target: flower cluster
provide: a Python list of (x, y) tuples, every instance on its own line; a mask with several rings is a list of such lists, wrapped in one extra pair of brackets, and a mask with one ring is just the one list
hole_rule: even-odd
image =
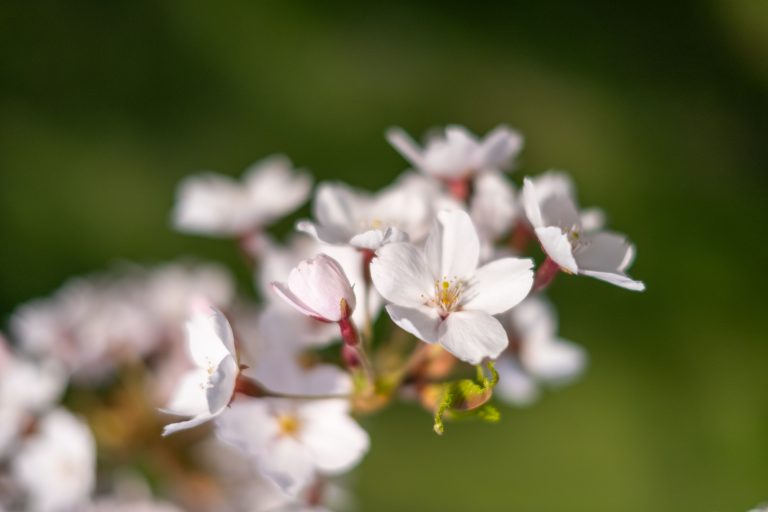
[[(387, 139), (413, 167), (376, 194), (336, 182), (318, 183), (312, 199), (311, 218), (297, 220), (295, 234), (277, 238), (269, 226), (307, 202), (314, 186), (309, 175), (278, 155), (249, 167), (241, 180), (210, 172), (193, 176), (180, 183), (172, 216), (175, 228), (186, 233), (234, 239), (245, 253), (261, 303), (235, 297), (230, 277), (216, 266), (177, 264), (154, 269), (124, 268), (120, 272), (69, 282), (52, 297), (22, 305), (12, 317), (11, 330), (16, 350), (3, 343), (0, 366), (0, 454), (0, 497), (0, 508), (40, 510), (173, 510), (174, 505), (158, 502), (140, 476), (103, 462), (96, 477), (96, 445), (106, 453), (98, 460), (123, 460), (138, 452), (158, 466), (163, 498), (191, 510), (328, 510), (348, 507), (352, 501), (338, 479), (363, 461), (372, 444), (363, 426), (370, 416), (396, 399), (419, 402), (432, 416), (432, 428), (442, 435), (446, 421), (472, 418), (493, 422), (501, 417), (497, 404), (530, 405), (547, 389), (574, 381), (584, 370), (588, 357), (581, 347), (558, 336), (555, 309), (543, 293), (559, 273), (588, 276), (634, 291), (645, 287), (627, 274), (636, 250), (622, 235), (605, 230), (602, 211), (578, 209), (574, 185), (565, 173), (552, 171), (524, 179), (520, 193), (508, 177), (524, 141), (516, 131), (501, 125), (480, 139), (460, 126), (449, 126), (419, 144), (399, 128), (387, 131)], [(109, 405), (89, 410), (93, 402)], [(182, 457), (187, 464), (168, 463)]]

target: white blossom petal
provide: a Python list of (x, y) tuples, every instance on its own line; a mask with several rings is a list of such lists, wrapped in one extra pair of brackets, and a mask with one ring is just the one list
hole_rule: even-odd
[(506, 332), (499, 321), (492, 316), (480, 311), (469, 311), (465, 310), (451, 313), (441, 324), (439, 330), (439, 342), (444, 348), (463, 361), (476, 365), (481, 363), (485, 358), (495, 359), (508, 347), (508, 337)]
[(358, 464), (369, 449), (370, 444), (369, 435), (345, 412), (348, 407), (348, 402), (341, 400), (319, 400), (302, 407), (302, 416), (306, 424), (302, 440), (313, 455), (315, 465), (320, 471), (331, 475), (346, 472)]
[(479, 268), (469, 283), (468, 289), (464, 292), (463, 307), (468, 310), (481, 310), (491, 315), (495, 315), (508, 310), (522, 301), (529, 293), (533, 284), (533, 263), (532, 259), (504, 258), (489, 263)]
[(434, 281), (422, 252), (412, 245), (407, 243), (396, 243), (386, 245), (380, 248), (370, 264), (371, 279), (378, 292), (387, 300), (393, 303), (410, 307), (418, 307), (424, 304), (427, 297), (433, 293)]
[(438, 342), (441, 319), (436, 308), (422, 306), (414, 308), (400, 306), (393, 304), (386, 305), (387, 312), (394, 323), (407, 332), (428, 343)]
[(497, 362), (495, 366), (499, 376), (499, 380), (494, 390), (494, 396), (498, 396), (503, 401), (515, 405), (522, 406), (526, 406), (531, 404), (537, 400), (539, 396), (538, 386), (534, 379), (520, 367), (513, 356), (502, 356)]
[(459, 210), (444, 210), (438, 213), (433, 228), (426, 241), (425, 250), (427, 263), (435, 279), (446, 278), (450, 279), (457, 278), (461, 279), (471, 276), (478, 264), (480, 251), (479, 238), (470, 217), (466, 212)]
[(535, 230), (543, 249), (549, 258), (550, 258), (562, 268), (572, 273), (578, 272), (578, 266), (572, 252), (572, 246), (568, 238), (567, 234), (563, 233), (561, 229), (557, 227), (542, 227)]

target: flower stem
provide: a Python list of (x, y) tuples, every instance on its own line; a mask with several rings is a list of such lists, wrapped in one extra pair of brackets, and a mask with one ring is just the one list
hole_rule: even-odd
[(541, 291), (548, 287), (560, 271), (559, 265), (549, 257), (547, 257), (537, 270), (532, 291), (536, 292)]

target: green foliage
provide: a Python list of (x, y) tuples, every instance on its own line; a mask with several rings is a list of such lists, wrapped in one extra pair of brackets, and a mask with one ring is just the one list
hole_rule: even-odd
[(474, 418), (493, 423), (498, 422), (500, 418), (500, 413), (497, 408), (487, 403), (492, 396), (493, 390), (498, 381), (498, 374), (492, 361), (487, 362), (487, 368), (490, 373), (490, 380), (486, 374), (482, 365), (477, 366), (477, 372), (476, 381), (465, 379), (445, 383), (439, 405), (435, 413), (433, 430), (441, 436), (444, 432), (443, 418), (457, 419)]

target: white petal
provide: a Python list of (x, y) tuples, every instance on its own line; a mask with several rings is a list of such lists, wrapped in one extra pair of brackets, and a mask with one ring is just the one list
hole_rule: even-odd
[(259, 462), (258, 467), (261, 473), (272, 481), (288, 494), (295, 496), (311, 484), (315, 476), (315, 467), (312, 452), (302, 443), (290, 436), (282, 436), (267, 445), (264, 454), (258, 458)]
[(250, 195), (250, 201), (254, 209), (254, 215), (260, 224), (268, 223), (294, 210), (307, 200), (312, 185), (312, 181), (308, 173), (294, 170), (289, 159), (281, 155), (275, 155), (255, 163), (245, 172), (244, 180)]
[(423, 305), (434, 289), (434, 281), (421, 251), (410, 244), (404, 243), (392, 243), (384, 246), (379, 249), (375, 258), (371, 261), (370, 268), (372, 282), (378, 291), (387, 301), (404, 306), (417, 307)]
[(301, 440), (313, 454), (314, 462), (319, 470), (328, 474), (338, 474), (348, 471), (358, 464), (369, 448), (370, 442), (368, 435), (355, 421), (344, 412), (340, 412), (330, 401), (317, 401), (302, 407), (301, 411), (305, 424), (301, 434)]
[(529, 405), (536, 401), (539, 395), (538, 387), (536, 383), (519, 365), (512, 356), (504, 356), (499, 359), (496, 364), (496, 369), (499, 375), (499, 380), (494, 390), (494, 396), (498, 396), (501, 400), (514, 405), (523, 406)]
[(398, 127), (392, 127), (386, 131), (386, 137), (389, 143), (404, 157), (415, 167), (419, 168), (423, 167), (423, 160), (421, 148), (415, 142), (404, 130)]
[(479, 268), (471, 279), (462, 299), (462, 306), (468, 310), (480, 310), (492, 315), (498, 314), (508, 310), (522, 301), (529, 293), (533, 284), (533, 263), (532, 259), (508, 258), (503, 258), (487, 264)]
[(407, 332), (428, 343), (433, 343), (438, 341), (441, 322), (437, 309), (423, 306), (415, 308), (404, 307), (393, 304), (386, 305), (387, 312), (394, 323)]
[(233, 394), (239, 370), (238, 364), (232, 356), (226, 356), (220, 363), (210, 378), (209, 385), (206, 391), (206, 396), (211, 413), (215, 415), (221, 413), (224, 408), (230, 403)]
[(543, 249), (549, 258), (556, 262), (562, 268), (567, 270), (572, 273), (576, 273), (579, 269), (572, 253), (572, 246), (566, 234), (558, 227), (542, 227), (535, 230)]
[(328, 244), (339, 245), (348, 243), (350, 238), (350, 231), (345, 227), (334, 225), (319, 225), (313, 222), (306, 220), (301, 220), (296, 223), (296, 230), (306, 233), (313, 237), (317, 240)]
[(522, 360), (527, 370), (533, 375), (538, 378), (554, 384), (563, 384), (572, 380), (582, 373), (586, 365), (587, 359), (586, 351), (581, 347), (568, 341), (556, 339), (527, 345), (523, 348)]
[(579, 274), (586, 275), (601, 280), (632, 291), (644, 291), (645, 289), (644, 282), (635, 280), (623, 274), (606, 272), (588, 271), (579, 271)]
[(470, 204), (470, 211), (471, 217), (483, 242), (491, 246), (496, 240), (509, 231), (518, 211), (518, 206), (516, 202), (514, 187), (499, 173), (487, 172), (479, 174), (475, 179), (472, 198)]
[(196, 368), (186, 373), (180, 378), (174, 394), (164, 411), (172, 414), (184, 416), (195, 416), (210, 413), (207, 400), (204, 386), (207, 379), (207, 371), (201, 368)]
[(481, 158), (484, 168), (489, 169), (503, 168), (508, 165), (510, 160), (522, 150), (523, 139), (520, 133), (511, 129), (504, 125), (500, 125), (486, 135), (480, 147)]
[(287, 297), (290, 303), (299, 309), (299, 304), (296, 304), (294, 298), (298, 298), (308, 309), (315, 312), (320, 318), (330, 321), (338, 321), (342, 318), (341, 299), (345, 300), (350, 311), (354, 311), (356, 304), (356, 299), (349, 280), (340, 265), (332, 258), (324, 254), (319, 254), (314, 258), (304, 260), (290, 272), (288, 280), (288, 286), (294, 297)]
[(507, 314), (512, 323), (512, 327), (515, 335), (522, 339), (525, 344), (531, 341), (545, 340), (547, 341), (553, 339), (557, 331), (557, 319), (556, 312), (552, 304), (548, 301), (543, 299), (540, 294), (530, 296)]
[(209, 421), (216, 416), (209, 414), (205, 414), (203, 415), (197, 416), (191, 419), (166, 425), (163, 429), (162, 436), (168, 436), (177, 432), (193, 428)]
[(387, 233), (387, 229), (371, 229), (373, 230), (368, 230), (354, 236), (349, 240), (349, 244), (355, 248), (372, 250), (375, 251), (385, 243)]
[(372, 200), (362, 192), (354, 189), (343, 183), (322, 183), (318, 186), (313, 207), (314, 218), (324, 227), (334, 227), (340, 230), (347, 230), (350, 238), (356, 232), (360, 220), (364, 215), (365, 205)]
[(604, 272), (617, 272), (626, 268), (627, 256), (632, 254), (632, 246), (623, 235), (609, 232), (601, 232), (583, 237), (580, 246), (575, 252), (575, 258), (580, 269)]
[(480, 249), (478, 236), (470, 217), (466, 212), (459, 210), (444, 210), (439, 213), (426, 242), (425, 251), (427, 263), (435, 279), (448, 278), (465, 278), (471, 276), (478, 264)]
[(539, 202), (536, 187), (531, 179), (526, 177), (524, 180), (524, 184), (522, 192), (522, 201), (525, 212), (529, 222), (535, 228), (544, 227), (544, 223)]
[(226, 356), (235, 354), (234, 337), (229, 323), (224, 315), (219, 311), (207, 305), (199, 304), (198, 309), (186, 323), (186, 335), (190, 355), (197, 366), (202, 367), (215, 366)]
[(447, 318), (440, 325), (438, 342), (447, 350), (463, 361), (476, 365), (481, 363), (485, 358), (495, 359), (508, 347), (508, 337), (506, 332), (499, 321), (492, 316), (480, 311), (458, 311), (449, 314)]

